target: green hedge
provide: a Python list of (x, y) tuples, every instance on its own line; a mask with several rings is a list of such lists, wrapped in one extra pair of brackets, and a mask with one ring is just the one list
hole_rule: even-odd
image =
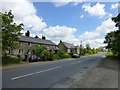
[(18, 64), (22, 62), (21, 58), (14, 57), (6, 56), (2, 56), (2, 63), (3, 65), (10, 64)]

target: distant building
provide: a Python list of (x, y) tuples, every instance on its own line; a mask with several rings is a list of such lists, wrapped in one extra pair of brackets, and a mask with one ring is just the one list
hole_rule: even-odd
[(26, 36), (20, 36), (20, 40), (19, 41), (20, 47), (18, 49), (12, 50), (14, 49), (9, 50), (8, 54), (9, 52), (9, 55), (14, 55), (18, 56), (18, 55), (22, 57), (22, 58), (26, 58), (27, 55), (35, 54), (35, 45), (44, 45), (48, 51), (53, 52), (54, 51), (55, 53), (58, 49), (57, 45), (50, 40), (46, 40), (46, 37), (44, 36), (42, 36), (42, 38), (37, 37), (39, 36), (31, 37), (30, 38), (30, 33), (28, 30), (26, 34), (24, 35)]
[(75, 52), (79, 54), (80, 53), (80, 49), (79, 46), (74, 46), (74, 45), (70, 43), (64, 42), (60, 40), (60, 43), (58, 44), (58, 48), (63, 51), (66, 52)]

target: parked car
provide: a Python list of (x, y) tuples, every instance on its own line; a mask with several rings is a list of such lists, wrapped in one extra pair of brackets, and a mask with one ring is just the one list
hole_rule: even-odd
[(80, 55), (78, 54), (74, 54), (73, 53), (72, 58), (80, 58)]
[(35, 55), (31, 55), (29, 58), (30, 63), (31, 62), (35, 62), (40, 61), (40, 57), (39, 57)]

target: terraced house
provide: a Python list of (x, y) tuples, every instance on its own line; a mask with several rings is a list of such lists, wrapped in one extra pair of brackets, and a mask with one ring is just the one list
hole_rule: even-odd
[(37, 37), (39, 36), (34, 37), (30, 37), (30, 33), (28, 30), (26, 34), (24, 35), (26, 36), (20, 36), (20, 40), (19, 41), (20, 47), (18, 49), (14, 50), (9, 50), (9, 54), (12, 55), (14, 55), (19, 56), (23, 58), (27, 58), (27, 55), (30, 55), (35, 53), (35, 45), (44, 45), (48, 51), (52, 52), (56, 52), (58, 49), (57, 45), (53, 42), (50, 40), (46, 40), (46, 37), (44, 36), (42, 36), (42, 38)]
[(80, 49), (79, 46), (74, 46), (74, 45), (70, 43), (64, 42), (61, 40), (60, 39), (60, 43), (58, 45), (59, 49), (65, 52), (75, 52), (79, 54), (80, 53)]

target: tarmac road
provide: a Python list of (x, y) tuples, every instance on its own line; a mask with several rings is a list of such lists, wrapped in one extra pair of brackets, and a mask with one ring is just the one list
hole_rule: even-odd
[(83, 57), (80, 58), (75, 60), (73, 59), (74, 60), (57, 61), (52, 61), (52, 63), (38, 64), (40, 63), (36, 64), (33, 64), (33, 65), (29, 67), (25, 67), (12, 70), (3, 71), (2, 74), (3, 77), (1, 78), (3, 79), (2, 82), (2, 88), (50, 88), (57, 83), (72, 75), (76, 74), (77, 72), (81, 70), (81, 71), (85, 68), (87, 68), (94, 67), (100, 63), (100, 62), (104, 57), (105, 53), (99, 53), (99, 54), (91, 56), (87, 56)]

